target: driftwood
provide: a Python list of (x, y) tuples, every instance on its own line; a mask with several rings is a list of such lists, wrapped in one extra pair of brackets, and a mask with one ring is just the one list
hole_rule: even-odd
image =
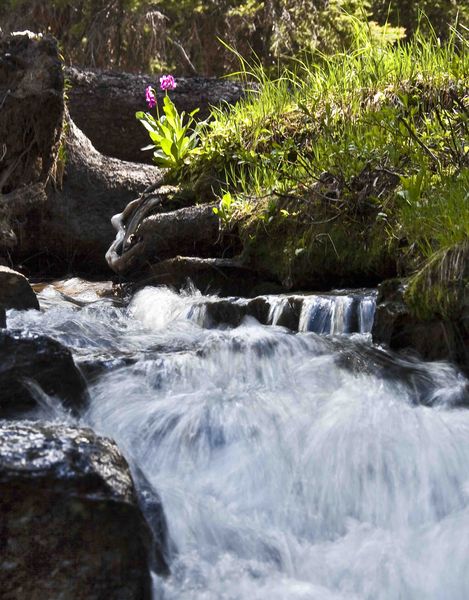
[[(152, 84), (156, 91), (158, 87), (158, 77), (154, 76), (91, 70), (81, 70), (68, 67), (65, 71), (66, 78), (71, 86), (67, 93), (69, 110), (72, 118), (77, 125), (90, 139), (95, 147), (104, 154), (124, 160), (151, 163), (151, 152), (142, 152), (141, 148), (148, 145), (148, 133), (135, 118), (136, 111), (146, 110), (145, 97), (145, 87)], [(196, 77), (193, 78), (178, 78), (176, 89), (169, 93), (178, 109), (188, 112), (200, 108), (197, 118), (204, 119), (208, 116), (210, 105), (233, 104), (243, 95), (244, 87), (241, 83)], [(159, 106), (161, 106), (163, 93), (158, 91)]]
[(126, 275), (142, 271), (148, 266), (181, 254), (203, 257), (217, 257), (221, 251), (218, 219), (214, 213), (212, 204), (189, 206), (163, 213), (169, 201), (169, 196), (175, 188), (152, 186), (138, 198), (129, 204), (123, 212), (114, 216), (112, 222), (117, 232), (116, 238), (105, 256), (109, 265), (117, 274)]

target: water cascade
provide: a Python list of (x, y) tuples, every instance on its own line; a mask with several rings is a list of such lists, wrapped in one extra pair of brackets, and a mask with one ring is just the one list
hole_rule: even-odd
[[(424, 363), (410, 357), (400, 357), (372, 346), (369, 334), (374, 312), (374, 292), (273, 298), (222, 300), (239, 307), (236, 326), (208, 321), (209, 307), (222, 301), (193, 291), (178, 295), (166, 288), (147, 288), (138, 293), (127, 306), (92, 296), (68, 298), (50, 286), (39, 295), (43, 312), (8, 313), (8, 326), (45, 333), (67, 344), (89, 378), (91, 403), (83, 422), (114, 438), (131, 461), (137, 464), (161, 495), (175, 549), (168, 579), (153, 578), (155, 600), (467, 600), (469, 596), (469, 420), (467, 380), (453, 368), (445, 363)], [(287, 306), (296, 310), (299, 333), (278, 325)], [(253, 316), (254, 306), (263, 307), (266, 326)]]

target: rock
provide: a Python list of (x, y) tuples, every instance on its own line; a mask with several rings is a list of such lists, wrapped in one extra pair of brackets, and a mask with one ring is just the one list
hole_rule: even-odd
[(43, 216), (46, 209), (48, 200), (44, 182), (20, 187), (7, 194), (0, 194), (0, 253), (10, 258), (20, 256), (28, 258), (32, 255), (41, 254), (40, 241), (43, 236)]
[[(388, 382), (394, 386), (403, 385), (407, 388), (410, 400), (417, 405), (419, 404), (430, 406), (440, 405), (443, 399), (449, 402), (449, 406), (458, 408), (462, 407), (469, 408), (469, 382), (458, 373), (457, 369), (448, 365), (446, 370), (438, 367), (440, 378), (444, 372), (447, 378), (446, 396), (443, 398), (441, 394), (441, 379), (434, 376), (438, 371), (433, 371), (431, 363), (422, 362), (419, 358), (411, 353), (397, 353), (385, 348), (355, 341), (349, 342), (342, 339), (338, 342), (334, 340), (330, 341), (334, 351), (335, 362), (338, 366), (354, 373), (367, 374)], [(448, 383), (452, 378), (452, 386)]]
[(459, 318), (452, 320), (440, 318), (420, 319), (412, 313), (405, 300), (405, 284), (398, 280), (388, 280), (379, 286), (376, 311), (372, 331), (372, 336), (375, 343), (388, 345), (392, 350), (412, 350), (418, 352), (423, 359), (430, 360), (449, 360), (469, 372), (469, 306), (462, 307)]
[(247, 314), (255, 318), (262, 324), (267, 324), (270, 308), (270, 304), (268, 300), (264, 297), (258, 296), (249, 301), (246, 307), (246, 314)]
[(54, 178), (61, 135), (64, 109), (63, 92), (63, 74), (56, 41), (48, 37), (36, 36), (28, 32), (1, 36), (0, 43), (0, 255), (11, 256), (18, 246), (24, 245), (27, 253), (29, 247), (34, 246), (34, 253), (38, 252), (37, 242), (42, 213), (47, 200), (45, 186), (48, 181)]
[(76, 414), (87, 405), (87, 395), (85, 382), (74, 362), (69, 350), (53, 339), (40, 335), (26, 335), (20, 332), (3, 330), (0, 334), (0, 418), (11, 417), (16, 417), (37, 407), (38, 401), (38, 393), (33, 384), (38, 385), (45, 394), (52, 396), (66, 408)]
[(204, 303), (205, 311), (205, 327), (215, 327), (221, 324), (227, 325), (231, 327), (238, 327), (246, 314), (246, 305), (240, 304), (228, 299), (220, 299), (216, 301)]
[[(152, 84), (157, 89), (158, 77), (153, 76), (93, 70), (82, 70), (75, 68), (65, 68), (65, 74), (72, 87), (68, 92), (70, 114), (75, 123), (91, 140), (94, 146), (105, 155), (112, 156), (126, 161), (147, 162), (152, 163), (152, 153), (140, 150), (149, 143), (148, 133), (135, 118), (135, 112), (145, 110), (145, 87)], [(194, 77), (194, 78), (177, 78), (177, 87), (170, 95), (178, 110), (188, 113), (200, 108), (197, 118), (204, 119), (209, 115), (210, 106), (219, 105), (224, 102), (233, 104), (244, 94), (244, 87), (241, 83), (222, 80)], [(160, 106), (164, 93), (158, 90), (157, 94)]]
[(0, 328), (2, 328), (6, 327), (6, 315), (5, 310), (4, 308), (0, 306)]
[(35, 309), (39, 310), (39, 303), (36, 296), (27, 279), (21, 274), (4, 266), (0, 266), (0, 307), (7, 309), (15, 309), (20, 310)]
[(162, 178), (162, 171), (152, 166), (135, 164), (103, 156), (94, 148), (90, 141), (69, 118), (67, 133), (65, 140), (66, 162), (61, 189), (51, 189), (48, 193), (48, 209), (44, 219), (41, 249), (51, 256), (59, 256), (68, 269), (73, 265), (78, 266), (82, 272), (108, 272), (104, 256), (114, 236), (110, 218), (115, 214), (123, 211), (126, 205), (149, 186)]
[[(161, 177), (161, 170), (149, 165), (138, 165), (102, 156), (68, 116), (64, 109), (62, 64), (56, 42), (50, 38), (24, 33), (4, 37), (0, 43), (0, 255), (10, 256), (16, 261), (27, 261), (29, 269), (60, 273), (69, 272), (71, 268), (87, 273), (100, 274), (109, 270), (103, 256), (114, 238), (110, 219), (141, 192)], [(114, 129), (111, 118), (107, 125), (110, 129)], [(125, 146), (122, 141), (121, 137), (117, 145)]]
[(301, 312), (303, 304), (303, 298), (299, 296), (292, 296), (286, 298), (282, 304), (280, 309), (280, 313), (277, 320), (276, 325), (285, 327), (293, 331), (298, 331)]
[(165, 560), (151, 541), (151, 534), (137, 503), (137, 497), (128, 465), (112, 440), (99, 437), (90, 430), (43, 422), (20, 421), (16, 422), (0, 422), (0, 546), (0, 586), (3, 598), (40, 600), (44, 599), (79, 600), (142, 600), (151, 598), (151, 584), (148, 564), (162, 564), (167, 572)]
[(44, 182), (48, 179), (53, 169), (59, 147), (64, 109), (63, 92), (63, 72), (56, 41), (48, 37), (37, 36), (28, 32), (6, 35), (0, 42), (0, 193), (6, 194), (19, 187)]
[(216, 293), (221, 296), (234, 296), (249, 295), (252, 288), (259, 283), (259, 275), (235, 259), (189, 257), (178, 256), (150, 266), (135, 282), (133, 286), (135, 290), (147, 285), (166, 285), (178, 288), (184, 287), (189, 280), (200, 290), (204, 293)]

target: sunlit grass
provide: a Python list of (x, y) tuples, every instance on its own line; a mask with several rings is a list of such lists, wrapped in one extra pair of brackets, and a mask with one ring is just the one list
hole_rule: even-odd
[[(202, 135), (202, 152), (184, 175), (196, 179), (206, 177), (213, 189), (233, 194), (238, 212), (232, 216), (242, 228), (247, 214), (251, 236), (256, 218), (265, 226), (268, 205), (268, 222), (275, 221), (275, 203), (279, 220), (294, 212), (297, 223), (292, 229), (299, 239), (317, 239), (306, 231), (311, 222), (327, 219), (342, 219), (356, 228), (365, 227), (382, 237), (381, 245), (393, 245), (409, 255), (427, 257), (439, 249), (450, 247), (469, 238), (468, 179), (469, 157), (469, 38), (455, 31), (448, 41), (442, 43), (434, 36), (417, 34), (410, 42), (382, 43), (370, 34), (365, 23), (355, 21), (355, 42), (349, 52), (328, 56), (318, 53), (300, 61), (272, 78), (257, 63), (249, 64), (240, 56), (241, 70), (235, 75), (245, 79), (251, 89), (236, 106), (217, 109)], [(321, 199), (321, 193), (331, 194), (321, 183), (325, 173), (339, 189), (339, 199)], [(364, 260), (373, 260), (366, 249), (373, 245), (369, 240), (361, 250)], [(296, 199), (297, 203), (285, 203), (285, 197)], [(299, 241), (295, 251), (304, 247)]]

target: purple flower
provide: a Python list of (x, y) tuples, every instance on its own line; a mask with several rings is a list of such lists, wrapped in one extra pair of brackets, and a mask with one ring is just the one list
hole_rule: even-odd
[(155, 107), (156, 105), (156, 99), (154, 90), (151, 86), (147, 86), (145, 91), (146, 101), (148, 108), (151, 109)]
[(176, 83), (174, 77), (171, 75), (163, 75), (160, 79), (160, 87), (162, 91), (174, 90), (176, 87)]

